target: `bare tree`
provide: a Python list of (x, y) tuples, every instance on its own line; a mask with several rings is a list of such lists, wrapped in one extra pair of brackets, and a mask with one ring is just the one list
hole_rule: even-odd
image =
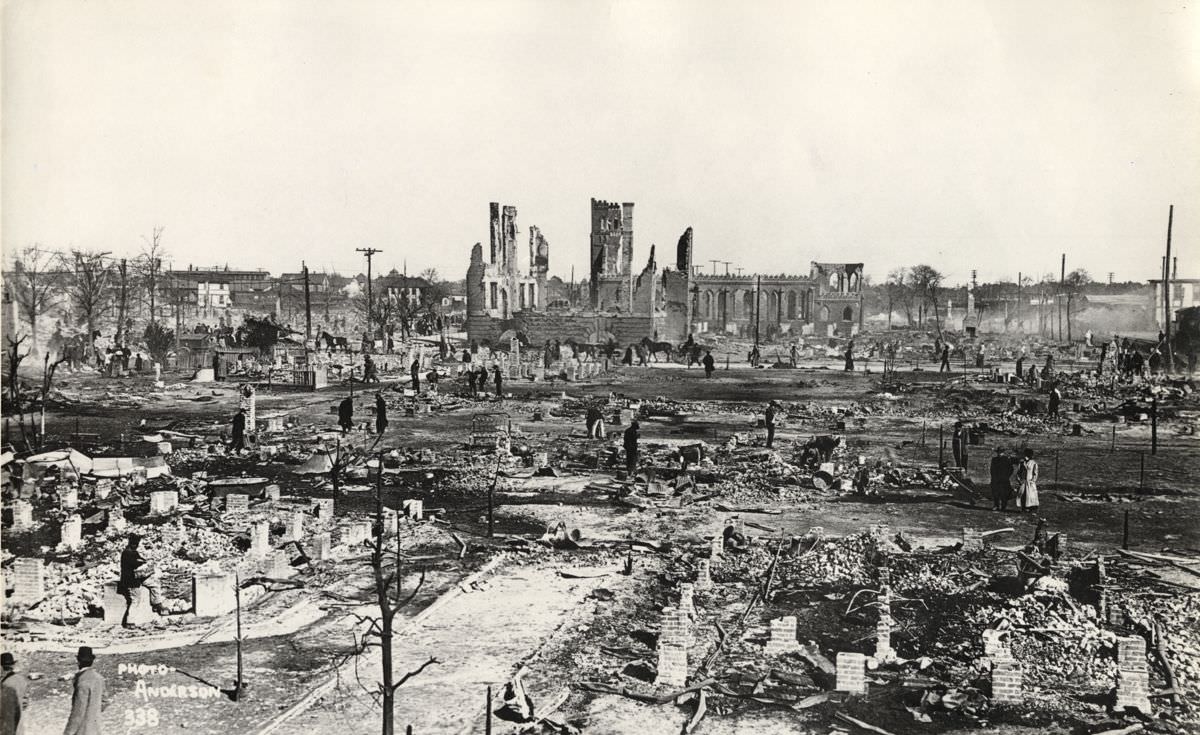
[(910, 326), (913, 322), (912, 312), (914, 295), (908, 268), (901, 267), (890, 272), (885, 284), (890, 305), (899, 305), (904, 309), (906, 324)]
[[(117, 296), (117, 324), (115, 338), (116, 343), (122, 343), (127, 328), (126, 323), (128, 315), (129, 273), (128, 264), (126, 258), (121, 258), (115, 269), (115, 277), (118, 283)], [(89, 333), (89, 344), (92, 337)]]
[(143, 237), (144, 243), (143, 250), (136, 263), (136, 269), (146, 289), (146, 296), (150, 311), (150, 320), (156, 323), (158, 319), (157, 306), (157, 296), (161, 280), (162, 262), (167, 253), (161, 241), (164, 226), (155, 226), (150, 237)]
[(1066, 296), (1066, 309), (1067, 341), (1070, 342), (1072, 338), (1072, 305), (1075, 299), (1080, 296), (1084, 287), (1093, 281), (1087, 271), (1083, 269), (1076, 269), (1067, 275), (1063, 285)]
[(38, 319), (49, 311), (56, 304), (58, 296), (58, 274), (51, 269), (57, 255), (36, 244), (24, 249), (14, 264), (13, 295), (19, 311), (30, 324), (30, 356), (38, 353)]
[(11, 406), (10, 410), (20, 413), (19, 365), (30, 353), (20, 354), (20, 345), (27, 339), (27, 335), (21, 335), (15, 339), (10, 335), (6, 335), (8, 372), (7, 385)]
[(41, 387), (40, 414), (39, 442), (44, 441), (45, 433), (45, 418), (47, 401), (57, 366), (65, 361), (66, 357), (59, 357), (56, 361), (51, 362), (49, 352), (44, 357), (44, 364), (43, 379)]
[(71, 302), (82, 322), (86, 324), (89, 344), (96, 329), (97, 320), (111, 307), (112, 289), (114, 270), (108, 258), (109, 252), (84, 251), (73, 249), (68, 253), (60, 256), (66, 274)]
[(931, 266), (923, 264), (912, 267), (910, 271), (910, 282), (912, 287), (918, 295), (932, 304), (934, 310), (936, 327), (938, 332), (942, 331), (938, 301), (943, 275)]

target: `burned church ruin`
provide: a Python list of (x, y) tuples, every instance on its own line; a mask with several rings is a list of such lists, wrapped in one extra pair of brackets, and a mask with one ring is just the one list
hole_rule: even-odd
[(747, 336), (758, 330), (762, 335), (854, 335), (862, 326), (862, 263), (813, 263), (808, 275), (704, 273), (694, 262), (694, 235), (691, 226), (678, 239), (673, 262), (659, 270), (654, 244), (643, 267), (634, 273), (634, 204), (592, 199), (591, 204), (590, 269), (586, 303), (547, 309), (545, 294), (549, 245), (537, 226), (531, 226), (527, 269), (523, 271), (516, 257), (516, 208), (492, 203), (490, 239), (486, 260), (482, 244), (475, 244), (467, 274), (468, 334), (472, 340), (491, 341), (508, 332), (520, 334), (533, 343), (554, 339), (571, 339), (593, 343), (632, 343), (647, 337), (681, 343), (690, 335), (708, 332)]

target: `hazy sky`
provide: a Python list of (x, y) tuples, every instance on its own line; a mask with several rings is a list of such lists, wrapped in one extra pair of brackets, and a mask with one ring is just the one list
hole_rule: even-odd
[(133, 254), (156, 224), (177, 266), (214, 263), (292, 271), (301, 266), (364, 271), (356, 246), (382, 248), (375, 267), (437, 268), (444, 276), (463, 277), (472, 243), (487, 240), (489, 201), (517, 206), (522, 252), (533, 224), (550, 240), (552, 273), (586, 275), (590, 197), (635, 202), (635, 265), (642, 266), (653, 242), (665, 266), (683, 229), (694, 226), (697, 261), (729, 260), (749, 270), (807, 272), (809, 260), (864, 261), (875, 280), (896, 266), (928, 261), (959, 282), (977, 267), (982, 278), (1057, 271), (1060, 254), (1097, 277), (1156, 278), (1172, 202), (1180, 275), (1200, 275), (1200, 15), (1181, 2), (706, 2), (347, 2), (7, 0), (3, 20), (3, 244), (8, 251), (36, 242)]

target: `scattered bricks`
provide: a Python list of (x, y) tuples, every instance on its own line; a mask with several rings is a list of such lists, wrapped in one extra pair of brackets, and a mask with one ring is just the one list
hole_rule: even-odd
[(694, 617), (696, 613), (694, 602), (694, 585), (691, 583), (681, 583), (680, 588), (680, 610), (690, 617)]
[(150, 492), (150, 515), (164, 515), (173, 512), (178, 506), (178, 491), (172, 490), (164, 490)]
[(77, 549), (81, 547), (82, 543), (82, 518), (78, 515), (71, 515), (62, 523), (60, 545), (67, 549)]
[(1022, 701), (1022, 688), (1023, 674), (1021, 665), (1013, 660), (1002, 660), (994, 663), (991, 674), (992, 690), (992, 700), (997, 703), (1016, 703)]
[(961, 547), (963, 551), (981, 551), (983, 548), (983, 540), (982, 535), (978, 528), (974, 527), (962, 527), (962, 545)]
[(768, 655), (777, 655), (799, 650), (799, 645), (796, 634), (797, 628), (797, 620), (795, 616), (786, 616), (770, 620), (770, 632), (765, 651)]
[(1146, 714), (1150, 714), (1148, 667), (1146, 656), (1146, 644), (1143, 638), (1136, 636), (1118, 638), (1117, 645), (1118, 653), (1117, 657), (1116, 698), (1114, 709), (1120, 711), (1129, 708), (1135, 708)]
[(225, 515), (243, 514), (248, 512), (249, 508), (249, 496), (245, 494), (232, 493), (225, 496)]
[(715, 560), (719, 559), (722, 556), (724, 548), (724, 540), (722, 535), (718, 535), (713, 537), (710, 543), (710, 559)]
[(17, 500), (12, 504), (13, 512), (13, 519), (12, 530), (24, 530), (33, 527), (33, 506), (29, 501)]
[(334, 499), (329, 498), (325, 499), (313, 499), (313, 506), (316, 510), (316, 515), (318, 524), (325, 525), (332, 523), (334, 516)]
[(287, 539), (293, 541), (298, 541), (304, 538), (306, 513), (299, 511), (290, 512)]
[(673, 689), (678, 689), (686, 685), (688, 667), (686, 646), (660, 643), (658, 647), (658, 661), (655, 686)]
[(124, 595), (118, 592), (118, 582), (109, 582), (104, 585), (103, 605), (104, 609), (104, 625), (109, 626), (121, 625), (125, 623), (132, 625), (143, 625), (153, 622), (156, 618), (150, 600), (150, 591), (144, 587), (137, 587), (129, 590), (130, 599), (127, 601)]
[(1009, 631), (1005, 630), (989, 629), (985, 629), (982, 634), (982, 639), (984, 655), (990, 658), (998, 660), (1011, 658), (1011, 651), (1009, 645)]
[(697, 575), (695, 583), (695, 590), (700, 591), (706, 591), (712, 589), (713, 585), (710, 569), (710, 561), (702, 559), (697, 562)]
[(221, 575), (194, 575), (192, 582), (192, 612), (199, 617), (213, 617), (225, 614), (236, 609), (236, 578), (231, 573)]
[(25, 604), (32, 605), (42, 600), (45, 596), (44, 571), (44, 562), (40, 559), (16, 559), (13, 564), (13, 570), (14, 592), (9, 601), (14, 604)]
[(250, 531), (251, 546), (248, 553), (251, 557), (260, 558), (265, 556), (271, 551), (269, 536), (269, 522), (265, 521), (260, 521), (252, 524)]
[(836, 690), (858, 694), (866, 694), (866, 656), (860, 653), (838, 652), (836, 659)]
[(61, 508), (65, 510), (72, 510), (79, 507), (78, 489), (75, 487), (70, 487), (60, 486), (57, 491)]
[(281, 490), (279, 485), (275, 484), (265, 486), (263, 493), (263, 497), (270, 502), (279, 502), (281, 495)]
[(122, 532), (127, 528), (127, 523), (122, 509), (118, 508), (112, 508), (107, 513), (107, 519), (106, 526), (108, 530), (116, 532)]
[(320, 533), (312, 536), (305, 545), (305, 549), (310, 559), (315, 561), (329, 558), (331, 555), (331, 539), (329, 533)]
[(404, 513), (410, 520), (419, 521), (423, 519), (423, 500), (417, 499), (409, 499), (403, 501), (402, 506)]

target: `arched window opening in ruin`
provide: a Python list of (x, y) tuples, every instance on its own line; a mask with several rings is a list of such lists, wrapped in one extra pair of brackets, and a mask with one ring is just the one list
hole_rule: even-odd
[(830, 310), (828, 305), (822, 305), (819, 312), (821, 321), (825, 322), (829, 321), (830, 315)]
[(752, 291), (744, 291), (742, 299), (745, 318), (754, 318), (754, 311), (755, 293)]
[(846, 307), (843, 311), (842, 317), (843, 321), (853, 321), (853, 311), (851, 307)]
[(788, 293), (787, 300), (787, 319), (794, 320), (797, 318), (797, 304), (798, 300), (797, 293), (793, 291)]
[(525, 285), (518, 285), (519, 297), (519, 307), (522, 311), (527, 308), (526, 295)]
[(500, 289), (501, 316), (506, 319), (510, 317), (509, 308), (509, 301), (507, 289)]

